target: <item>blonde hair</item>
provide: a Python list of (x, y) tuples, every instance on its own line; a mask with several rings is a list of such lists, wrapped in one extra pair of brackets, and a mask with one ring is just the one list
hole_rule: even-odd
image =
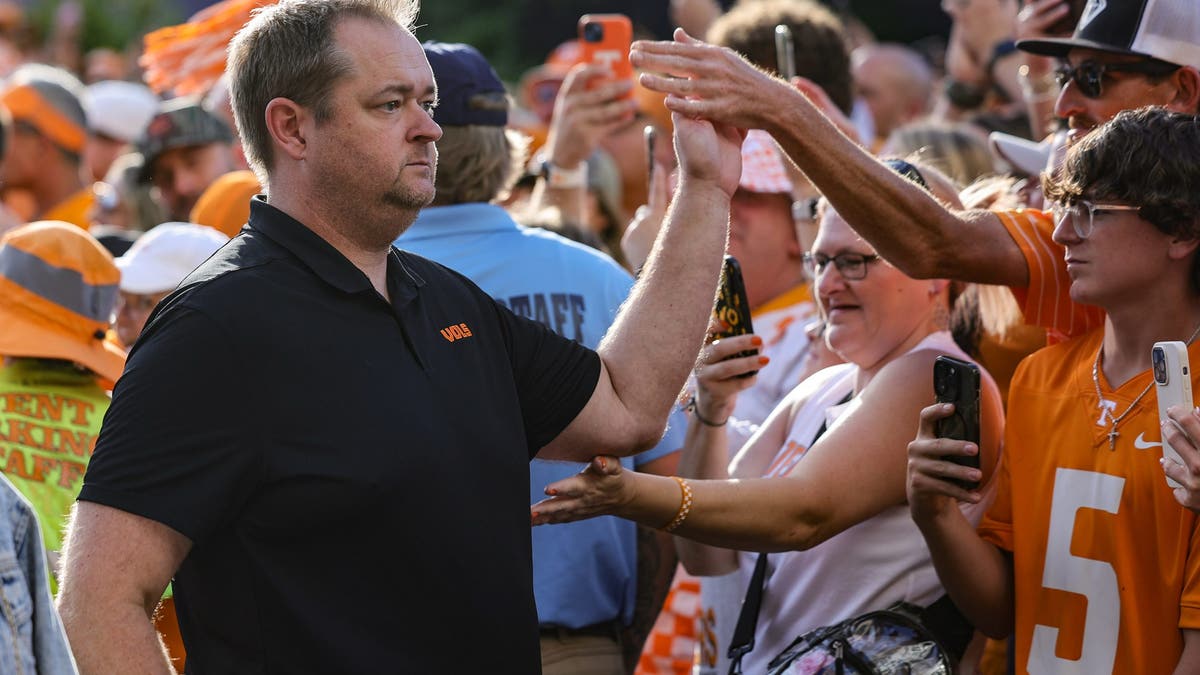
[(902, 126), (893, 131), (885, 144), (884, 152), (908, 157), (917, 156), (923, 165), (936, 167), (960, 185), (968, 185), (982, 177), (996, 173), (993, 157), (985, 139), (969, 125), (927, 121), (921, 121)]
[(350, 72), (353, 64), (334, 42), (334, 31), (341, 21), (351, 17), (396, 24), (411, 33), (419, 8), (418, 0), (282, 0), (282, 2), (256, 10), (250, 22), (238, 32), (230, 44), (227, 67), (231, 104), (247, 161), (265, 187), (273, 163), (272, 142), (264, 116), (268, 102), (281, 97), (311, 109), (318, 124), (327, 121), (333, 113), (329, 95), (336, 82)]

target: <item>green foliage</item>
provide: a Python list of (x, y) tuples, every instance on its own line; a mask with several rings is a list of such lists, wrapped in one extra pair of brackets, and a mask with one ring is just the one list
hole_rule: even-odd
[(521, 51), (520, 32), (516, 27), (516, 18), (520, 15), (517, 2), (479, 1), (457, 0), (453, 2), (425, 0), (422, 4), (416, 35), (421, 41), (434, 40), (448, 42), (461, 42), (473, 45), (484, 54), (504, 80), (514, 81), (523, 70), (536, 63)]
[[(186, 18), (174, 3), (161, 0), (76, 0), (82, 10), (81, 48), (84, 53), (97, 47), (108, 47), (120, 51), (141, 38), (145, 33), (160, 27), (181, 22)], [(64, 0), (50, 0), (36, 3), (29, 9), (29, 18), (37, 34), (43, 38), (49, 34), (59, 7)]]

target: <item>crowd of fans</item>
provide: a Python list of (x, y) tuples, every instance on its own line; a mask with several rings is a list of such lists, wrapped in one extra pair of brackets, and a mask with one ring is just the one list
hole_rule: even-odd
[[(1149, 351), (1156, 341), (1182, 340), (1195, 360), (1200, 326), (1200, 10), (1192, 0), (943, 0), (952, 25), (944, 52), (878, 41), (851, 13), (810, 0), (671, 0), (674, 36), (640, 35), (630, 54), (635, 80), (610, 79), (570, 35), (538, 66), (507, 85), (473, 46), (427, 42), (422, 47), (437, 86), (436, 194), (394, 245), (463, 274), (506, 311), (596, 351), (657, 268), (687, 172), (680, 124), (739, 130), (740, 174), (728, 197), (727, 253), (740, 263), (754, 333), (705, 342), (662, 436), (651, 449), (619, 459), (600, 452), (590, 463), (530, 459), (532, 585), (544, 674), (763, 673), (797, 636), (873, 611), (904, 606), (929, 627), (960, 673), (1200, 673), (1200, 408), (1176, 410), (1161, 423)], [(84, 489), (107, 410), (149, 375), (122, 389), (126, 360), (196, 268), (254, 236), (271, 199), (269, 139), (247, 121), (245, 85), (224, 71), (226, 45), (266, 0), (229, 0), (147, 38), (141, 62), (104, 52), (52, 63), (61, 49), (33, 49), (3, 32), (21, 24), (19, 12), (0, 21), (0, 475), (0, 592), (9, 626), (0, 629), (0, 663), (19, 672), (102, 672), (80, 644), (80, 600), (53, 605), (64, 573), (88, 562), (63, 547), (86, 535), (68, 528), (76, 499), (104, 503), (108, 482)], [(178, 607), (173, 587), (157, 588), (147, 610), (171, 667), (190, 672), (236, 672), (211, 645), (224, 639), (186, 581)], [(979, 366), (982, 436), (976, 444), (938, 439), (935, 429), (953, 410), (934, 402), (933, 367), (940, 355)], [(474, 336), (463, 322), (440, 330), (450, 343)], [(792, 52), (779, 49), (779, 26), (792, 33)], [(378, 669), (410, 673), (400, 655)], [(456, 612), (505, 613), (504, 607), (466, 606)], [(318, 128), (333, 113), (311, 103)], [(205, 661), (185, 667), (192, 644)], [(745, 645), (746, 604), (755, 608)], [(425, 607), (389, 608), (419, 616)]]

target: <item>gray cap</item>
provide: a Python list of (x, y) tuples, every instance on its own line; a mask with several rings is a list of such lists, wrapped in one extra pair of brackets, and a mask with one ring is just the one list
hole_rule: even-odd
[(149, 180), (153, 172), (154, 163), (161, 154), (172, 149), (216, 143), (232, 143), (233, 134), (224, 122), (204, 109), (195, 101), (177, 99), (165, 102), (159, 112), (151, 119), (137, 144), (137, 148), (145, 160), (140, 178), (144, 182)]

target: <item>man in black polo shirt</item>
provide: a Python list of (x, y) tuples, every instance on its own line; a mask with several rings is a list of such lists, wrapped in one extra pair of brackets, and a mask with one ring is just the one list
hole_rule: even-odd
[(638, 287), (596, 353), (511, 313), (457, 273), (390, 246), (433, 196), (438, 127), (429, 116), (437, 94), (428, 62), (410, 30), (416, 7), (385, 0), (285, 0), (258, 13), (231, 45), (229, 67), (235, 112), (249, 161), (269, 188), (269, 198), (253, 202), (249, 228), (190, 276), (152, 315), (114, 395), (68, 536), (60, 610), (84, 672), (168, 672), (148, 616), (171, 577), (191, 673), (275, 672), (538, 673), (538, 631), (531, 590), (527, 461), (532, 457), (584, 460), (597, 453), (628, 454), (654, 445), (703, 339), (725, 241), (729, 200), (741, 172), (737, 131), (687, 119), (676, 120), (681, 176), (676, 203)]

